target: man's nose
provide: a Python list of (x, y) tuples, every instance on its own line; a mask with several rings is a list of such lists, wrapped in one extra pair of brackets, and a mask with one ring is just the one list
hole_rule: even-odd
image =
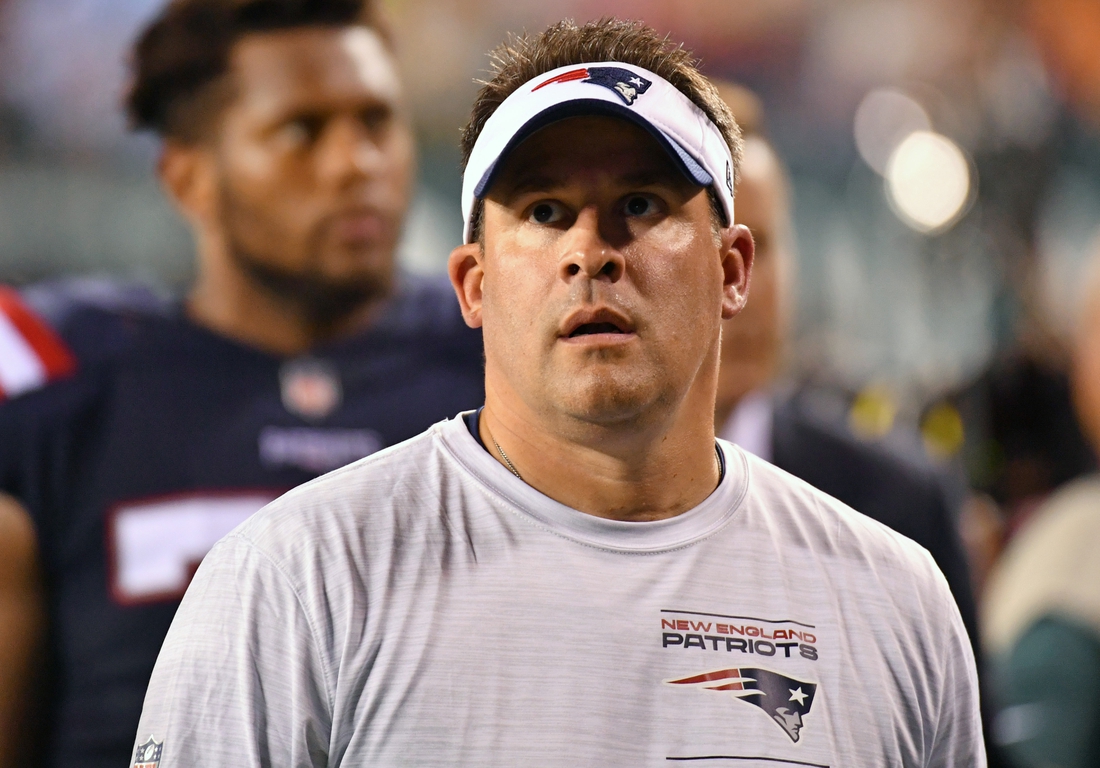
[(319, 149), (318, 170), (322, 179), (339, 186), (354, 182), (378, 173), (386, 164), (386, 153), (376, 137), (358, 119), (336, 119), (330, 126)]
[(581, 210), (573, 224), (560, 242), (563, 246), (560, 268), (561, 276), (567, 282), (579, 276), (594, 280), (618, 281), (623, 275), (625, 270), (625, 261), (620, 251), (610, 244), (601, 232), (599, 212), (594, 205)]

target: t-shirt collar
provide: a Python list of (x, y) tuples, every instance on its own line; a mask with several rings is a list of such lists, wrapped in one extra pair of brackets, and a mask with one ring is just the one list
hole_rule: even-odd
[(464, 420), (465, 413), (437, 425), (438, 436), (449, 456), (490, 493), (505, 502), (509, 509), (533, 523), (558, 535), (598, 548), (618, 551), (644, 553), (663, 551), (691, 545), (717, 532), (733, 518), (743, 503), (750, 478), (749, 465), (743, 452), (731, 444), (719, 439), (718, 444), (725, 458), (726, 470), (716, 489), (697, 506), (677, 516), (658, 521), (630, 522), (601, 518), (573, 509), (550, 498), (515, 476), (483, 448), (471, 434)]

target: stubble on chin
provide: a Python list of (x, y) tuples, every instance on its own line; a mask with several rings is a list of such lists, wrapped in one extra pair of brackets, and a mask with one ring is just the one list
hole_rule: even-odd
[(547, 401), (555, 403), (558, 412), (579, 423), (609, 427), (637, 427), (652, 420), (668, 397), (660, 385), (659, 377), (637, 365), (620, 359), (613, 361), (597, 359), (576, 369), (548, 372), (543, 378)]
[(232, 256), (240, 268), (248, 274), (252, 280), (278, 299), (293, 307), (312, 326), (321, 330), (331, 329), (357, 313), (367, 305), (385, 298), (393, 291), (393, 271), (369, 273), (352, 279), (333, 279), (312, 270), (297, 271), (287, 270), (250, 255), (246, 251), (234, 250)]
[(347, 277), (336, 278), (322, 272), (325, 233), (323, 222), (301, 247), (310, 252), (306, 258), (290, 260), (305, 265), (298, 269), (286, 267), (276, 253), (261, 254), (256, 246), (250, 245), (244, 231), (250, 228), (265, 230), (268, 243), (264, 250), (274, 251), (278, 242), (285, 248), (291, 248), (296, 239), (289, 234), (279, 232), (279, 227), (239, 202), (226, 187), (222, 192), (221, 222), (229, 259), (255, 284), (277, 299), (291, 307), (316, 329), (324, 331), (337, 327), (368, 305), (384, 299), (392, 293), (394, 285), (394, 269), (392, 261)]

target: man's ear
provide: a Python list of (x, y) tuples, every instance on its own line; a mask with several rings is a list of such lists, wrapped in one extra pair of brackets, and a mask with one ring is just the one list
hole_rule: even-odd
[(163, 146), (157, 168), (158, 176), (164, 189), (181, 214), (194, 224), (209, 220), (216, 210), (217, 174), (214, 155), (206, 146), (167, 139)]
[(464, 244), (454, 249), (449, 257), (448, 272), (459, 302), (465, 323), (472, 328), (482, 327), (482, 295), (484, 272), (482, 263), (483, 251), (480, 243)]
[(747, 300), (750, 285), (751, 271), (754, 255), (754, 244), (750, 230), (745, 225), (734, 225), (722, 230), (721, 243), (722, 254), (723, 286), (722, 319), (729, 319), (737, 315), (743, 308)]

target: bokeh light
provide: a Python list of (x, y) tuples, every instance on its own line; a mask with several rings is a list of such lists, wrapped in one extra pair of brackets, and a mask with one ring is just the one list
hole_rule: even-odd
[(918, 102), (902, 91), (891, 88), (879, 88), (870, 91), (862, 100), (856, 112), (854, 122), (854, 136), (857, 148), (864, 161), (880, 175), (885, 175), (888, 162), (895, 150), (908, 136), (917, 131), (931, 130), (931, 123), (925, 110)]
[(920, 431), (926, 451), (933, 457), (940, 460), (946, 460), (958, 454), (964, 445), (965, 437), (965, 428), (962, 416), (955, 406), (947, 402), (942, 402), (933, 406), (925, 415), (920, 424)]
[(890, 433), (894, 427), (898, 413), (898, 403), (892, 391), (884, 385), (873, 383), (864, 388), (855, 398), (848, 413), (848, 424), (853, 433), (865, 439), (879, 439)]
[(888, 196), (895, 211), (906, 224), (919, 232), (931, 234), (944, 231), (959, 219), (970, 199), (971, 187), (970, 165), (964, 152), (947, 137), (931, 131), (915, 131), (903, 140), (890, 156), (885, 172)]

